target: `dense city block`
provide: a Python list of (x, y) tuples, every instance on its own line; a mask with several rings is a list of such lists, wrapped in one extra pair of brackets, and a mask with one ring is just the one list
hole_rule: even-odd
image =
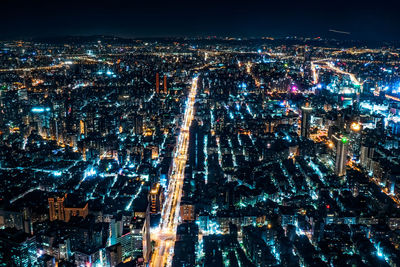
[(382, 46), (353, 41), (342, 41), (319, 38), (169, 38), (127, 39), (103, 36), (82, 38), (68, 38), (45, 41), (3, 41), (0, 46), (0, 266), (134, 266), (171, 267), (334, 266), (400, 266), (400, 49), (389, 43)]

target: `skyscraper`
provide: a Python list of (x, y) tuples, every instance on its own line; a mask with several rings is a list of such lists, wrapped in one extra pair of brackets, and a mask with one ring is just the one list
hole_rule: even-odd
[(69, 201), (69, 203), (66, 203), (67, 198), (67, 194), (57, 197), (48, 197), (49, 209), (49, 213), (50, 221), (57, 220), (62, 220), (66, 222), (70, 220), (72, 216), (77, 216), (85, 218), (88, 214), (88, 203), (86, 202), (79, 203), (75, 201)]
[(49, 206), (49, 216), (50, 221), (57, 220), (64, 220), (65, 216), (64, 215), (64, 203), (66, 196), (65, 194), (65, 196), (55, 197), (50, 197), (48, 198)]
[(156, 183), (152, 188), (149, 195), (150, 205), (150, 213), (157, 213), (161, 212), (162, 205), (163, 203), (163, 198), (162, 189), (159, 183)]
[(37, 253), (37, 246), (36, 237), (14, 228), (7, 228), (0, 232), (0, 266), (34, 266), (36, 261)]
[(135, 114), (134, 121), (134, 133), (137, 135), (141, 135), (143, 132), (143, 117), (141, 115), (137, 114), (136, 116)]
[(336, 155), (335, 170), (335, 174), (339, 176), (343, 176), (346, 175), (346, 165), (347, 159), (348, 143), (348, 139), (345, 137), (334, 136), (333, 137), (335, 141), (336, 145)]
[(164, 89), (164, 93), (167, 94), (167, 77), (165, 74), (164, 77), (163, 83)]
[(370, 171), (372, 170), (372, 161), (374, 157), (375, 148), (374, 147), (372, 144), (362, 144), (360, 150), (360, 163), (363, 168), (365, 168), (365, 170)]
[(131, 221), (130, 226), (132, 253), (131, 255), (135, 258), (136, 257), (143, 257), (144, 263), (149, 261), (151, 249), (150, 244), (150, 219), (149, 214), (147, 211), (144, 217), (134, 215)]
[(311, 114), (312, 109), (309, 105), (309, 103), (305, 103), (307, 104), (301, 108), (302, 112), (301, 127), (301, 136), (305, 138), (308, 138), (309, 136), (309, 130), (310, 126)]
[(189, 203), (182, 203), (180, 207), (180, 213), (182, 220), (187, 222), (191, 222), (195, 220), (195, 209), (194, 205), (193, 205)]
[(156, 93), (159, 94), (160, 81), (159, 80), (159, 73), (156, 73)]
[(108, 266), (116, 266), (120, 263), (122, 262), (122, 247), (120, 243), (113, 245), (106, 248), (106, 257)]

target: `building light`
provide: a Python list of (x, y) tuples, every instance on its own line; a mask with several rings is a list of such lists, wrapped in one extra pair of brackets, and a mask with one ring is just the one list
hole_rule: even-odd
[(352, 130), (357, 132), (360, 131), (361, 127), (360, 123), (354, 122), (353, 122), (350, 127), (351, 127)]
[(58, 177), (62, 175), (62, 172), (60, 171), (53, 171), (53, 176)]
[(44, 108), (40, 107), (35, 107), (31, 109), (32, 112), (37, 113), (42, 113), (46, 110)]

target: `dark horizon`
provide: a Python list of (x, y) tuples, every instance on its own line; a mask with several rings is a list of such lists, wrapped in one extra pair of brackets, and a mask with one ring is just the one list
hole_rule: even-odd
[(269, 3), (258, 1), (239, 2), (235, 1), (224, 1), (214, 2), (209, 0), (193, 2), (182, 1), (166, 2), (159, 1), (143, 2), (120, 0), (106, 2), (102, 1), (84, 1), (54, 2), (43, 0), (34, 2), (25, 0), (15, 1), (6, 0), (2, 6), (3, 21), (0, 27), (0, 39), (24, 39), (40, 37), (104, 35), (119, 36), (125, 38), (204, 36), (233, 36), (237, 37), (292, 36), (314, 37), (377, 41), (400, 41), (400, 19), (396, 13), (398, 4), (387, 5), (379, 4), (370, 5), (366, 2), (359, 4), (355, 1), (337, 1), (333, 3), (326, 3), (314, 1), (303, 2), (291, 1)]

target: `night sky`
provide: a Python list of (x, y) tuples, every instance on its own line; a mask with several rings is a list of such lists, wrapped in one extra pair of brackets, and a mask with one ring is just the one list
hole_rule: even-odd
[[(107, 1), (79, 0), (71, 0), (67, 1), (57, 0), (50, 1), (46, 0), (2, 0), (0, 4), (1, 19), (0, 28), (0, 39), (42, 37), (48, 37), (70, 35), (113, 35), (125, 37), (205, 36), (213, 35), (222, 36), (245, 36), (249, 37), (294, 35), (312, 37), (331, 37), (370, 40), (400, 40), (400, 16), (398, 15), (400, 4), (395, 1), (380, 0), (370, 4), (366, 1), (330, 1), (326, 0), (314, 1), (288, 1), (280, 0), (274, 1), (262, 0), (256, 1), (252, 0), (232, 1), (221, 0), (189, 1), (161, 1), (111, 0)], [(330, 29), (352, 33), (348, 34), (328, 32)]]

